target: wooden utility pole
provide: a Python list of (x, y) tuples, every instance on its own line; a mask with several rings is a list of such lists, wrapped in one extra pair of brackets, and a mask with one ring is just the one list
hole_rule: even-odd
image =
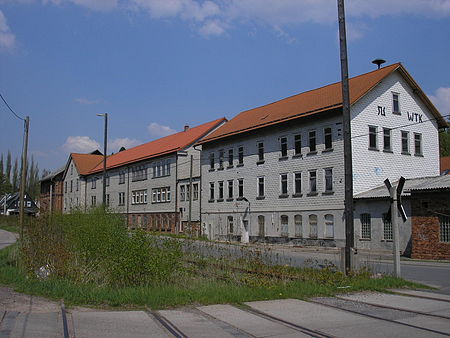
[(102, 207), (106, 209), (106, 184), (107, 174), (106, 170), (107, 158), (107, 139), (108, 119), (108, 113), (104, 113), (100, 114), (97, 114), (97, 116), (101, 116), (104, 117), (104, 144), (103, 165), (103, 172), (102, 197)]
[(345, 268), (346, 274), (352, 270), (352, 257), (354, 245), (354, 228), (353, 205), (353, 183), (352, 160), (351, 129), (350, 97), (349, 90), (348, 70), (347, 49), (346, 36), (345, 17), (344, 0), (338, 0), (339, 36), (340, 46), (341, 73), (343, 112), (343, 124), (344, 146), (344, 171), (345, 193), (345, 235), (346, 239), (345, 246)]
[(24, 200), (26, 184), (27, 170), (27, 151), (28, 147), (29, 125), (29, 116), (26, 115), (24, 125), (24, 140), (22, 158), (21, 187), (20, 185), (19, 212), (19, 217), (20, 237), (21, 241), (23, 239), (24, 219), (24, 214), (25, 200)]

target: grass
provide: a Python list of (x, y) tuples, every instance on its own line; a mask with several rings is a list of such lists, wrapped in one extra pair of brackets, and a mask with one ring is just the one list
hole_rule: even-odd
[[(35, 278), (32, 274), (24, 272), (17, 264), (18, 245), (14, 245), (0, 251), (0, 284), (11, 286), (17, 291), (33, 295), (46, 297), (55, 300), (63, 299), (66, 305), (72, 306), (76, 305), (106, 308), (121, 308), (128, 309), (149, 307), (153, 309), (159, 309), (187, 305), (204, 305), (222, 303), (239, 303), (251, 301), (290, 298), (305, 299), (317, 296), (332, 296), (338, 293), (363, 290), (384, 291), (389, 288), (420, 287), (420, 285), (393, 277), (385, 277), (378, 279), (371, 279), (368, 274), (355, 275), (351, 278), (343, 276), (319, 283), (317, 280), (335, 272), (327, 271), (322, 275), (314, 269), (298, 269), (288, 268), (289, 274), (297, 274), (301, 279), (289, 280), (276, 278), (272, 279), (256, 275), (239, 272), (235, 273), (212, 265), (207, 259), (199, 266), (190, 266), (170, 283), (165, 283), (143, 286), (126, 287), (100, 286), (89, 283), (78, 283), (64, 279), (49, 278), (44, 280)], [(215, 277), (204, 276), (207, 274), (215, 275)], [(347, 288), (341, 290), (342, 285)], [(228, 275), (228, 279), (223, 277)]]
[(18, 221), (18, 217), (16, 216), (0, 216), (0, 229), (2, 229), (11, 232), (17, 233), (19, 232)]

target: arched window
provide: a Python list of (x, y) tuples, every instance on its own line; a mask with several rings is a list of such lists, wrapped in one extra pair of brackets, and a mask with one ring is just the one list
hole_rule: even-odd
[(325, 222), (325, 237), (330, 238), (334, 238), (334, 216), (330, 214), (328, 214), (324, 216)]
[(259, 215), (258, 218), (259, 233), (259, 237), (264, 238), (265, 236), (265, 217), (263, 215)]
[(281, 236), (283, 237), (287, 237), (288, 235), (288, 216), (284, 215), (282, 215), (281, 218)]
[(310, 236), (310, 238), (317, 238), (318, 236), (317, 219), (317, 215), (313, 214), (312, 213), (309, 217)]
[(302, 224), (302, 215), (296, 215), (294, 216), (295, 230), (295, 237), (299, 237), (300, 239), (303, 235)]

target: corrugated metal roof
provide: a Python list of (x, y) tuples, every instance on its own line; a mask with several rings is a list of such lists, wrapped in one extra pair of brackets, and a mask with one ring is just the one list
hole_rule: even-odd
[(52, 172), (44, 177), (40, 180), (41, 182), (44, 181), (52, 179), (59, 174), (65, 171), (65, 166), (62, 167)]
[[(450, 175), (444, 175), (440, 176), (422, 177), (420, 178), (406, 179), (403, 191), (401, 196), (411, 196), (411, 191), (434, 190), (441, 190), (450, 189)], [(384, 184), (372, 189), (355, 195), (354, 198), (357, 199), (386, 198), (390, 197), (387, 189)], [(397, 180), (393, 185), (398, 183)]]

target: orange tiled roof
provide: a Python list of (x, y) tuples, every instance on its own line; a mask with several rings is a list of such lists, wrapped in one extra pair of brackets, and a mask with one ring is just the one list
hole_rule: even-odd
[(73, 160), (76, 166), (77, 170), (80, 175), (84, 175), (88, 174), (90, 170), (91, 170), (103, 161), (103, 155), (89, 154), (71, 153), (72, 160)]
[(446, 170), (450, 170), (450, 156), (446, 156), (448, 157), (441, 157), (440, 160), (440, 173), (444, 172)]
[[(256, 108), (242, 112), (218, 129), (199, 142), (200, 144), (249, 131), (301, 117), (315, 114), (332, 109), (342, 107), (342, 99), (341, 82), (337, 82), (323, 87), (305, 92)], [(396, 70), (400, 70), (408, 82), (414, 87), (418, 88), (418, 93), (436, 117), (440, 125), (445, 125), (446, 123), (440, 114), (421, 90), (417, 84), (399, 62), (365, 74), (354, 77), (349, 80), (350, 94), (350, 104), (354, 104), (382, 80)]]
[[(127, 164), (163, 155), (181, 150), (192, 144), (219, 126), (221, 123), (226, 121), (225, 117), (191, 128), (186, 131), (179, 132), (135, 147), (122, 151), (107, 157), (107, 169), (118, 167)], [(89, 173), (95, 173), (103, 170), (103, 163), (97, 163), (98, 165), (91, 169)]]

